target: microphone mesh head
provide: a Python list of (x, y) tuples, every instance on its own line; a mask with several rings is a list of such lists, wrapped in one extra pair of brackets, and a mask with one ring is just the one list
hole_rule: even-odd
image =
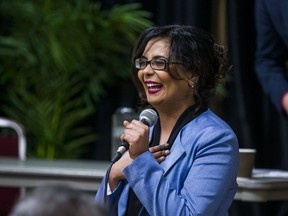
[(157, 112), (152, 109), (146, 109), (144, 110), (140, 113), (139, 120), (150, 127), (156, 124), (158, 117)]

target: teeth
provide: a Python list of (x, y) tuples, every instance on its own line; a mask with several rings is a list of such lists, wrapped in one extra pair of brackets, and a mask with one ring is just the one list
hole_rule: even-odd
[(148, 83), (147, 85), (148, 87), (152, 87), (159, 86), (159, 84)]

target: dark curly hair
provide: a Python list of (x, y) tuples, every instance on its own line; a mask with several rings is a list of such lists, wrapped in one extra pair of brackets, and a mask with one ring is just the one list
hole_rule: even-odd
[(177, 64), (169, 65), (168, 72), (173, 79), (183, 79), (183, 75), (197, 76), (198, 80), (193, 91), (195, 92), (195, 99), (197, 108), (196, 111), (207, 106), (210, 98), (214, 95), (217, 85), (222, 80), (229, 69), (227, 62), (226, 53), (224, 47), (217, 44), (209, 33), (191, 26), (171, 25), (160, 27), (152, 27), (144, 31), (139, 37), (134, 48), (132, 58), (132, 66), (131, 74), (134, 84), (138, 91), (140, 99), (140, 107), (149, 107), (150, 105), (147, 101), (146, 94), (142, 85), (138, 78), (138, 69), (135, 68), (135, 59), (139, 58), (142, 56), (148, 42), (152, 39), (158, 39), (156, 40), (166, 39), (170, 42), (169, 57), (169, 61), (181, 62), (182, 65)]

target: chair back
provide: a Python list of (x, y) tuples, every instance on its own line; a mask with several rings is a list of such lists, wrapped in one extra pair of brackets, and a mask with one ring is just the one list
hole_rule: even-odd
[[(15, 121), (5, 118), (0, 117), (0, 127), (2, 128), (13, 129), (16, 133), (16, 135), (0, 136), (0, 156), (9, 157), (16, 157), (20, 160), (26, 160), (26, 140), (23, 126)], [(0, 216), (8, 216), (16, 201), (24, 192), (25, 188), (11, 187), (0, 187)]]

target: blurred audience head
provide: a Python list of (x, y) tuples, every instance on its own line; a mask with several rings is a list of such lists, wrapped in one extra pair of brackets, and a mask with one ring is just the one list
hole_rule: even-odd
[(108, 214), (107, 210), (99, 204), (95, 203), (94, 199), (87, 194), (83, 192), (79, 191), (68, 185), (58, 185), (53, 184), (37, 188), (28, 193), (23, 197), (18, 200), (11, 212), (9, 216), (107, 216)]

